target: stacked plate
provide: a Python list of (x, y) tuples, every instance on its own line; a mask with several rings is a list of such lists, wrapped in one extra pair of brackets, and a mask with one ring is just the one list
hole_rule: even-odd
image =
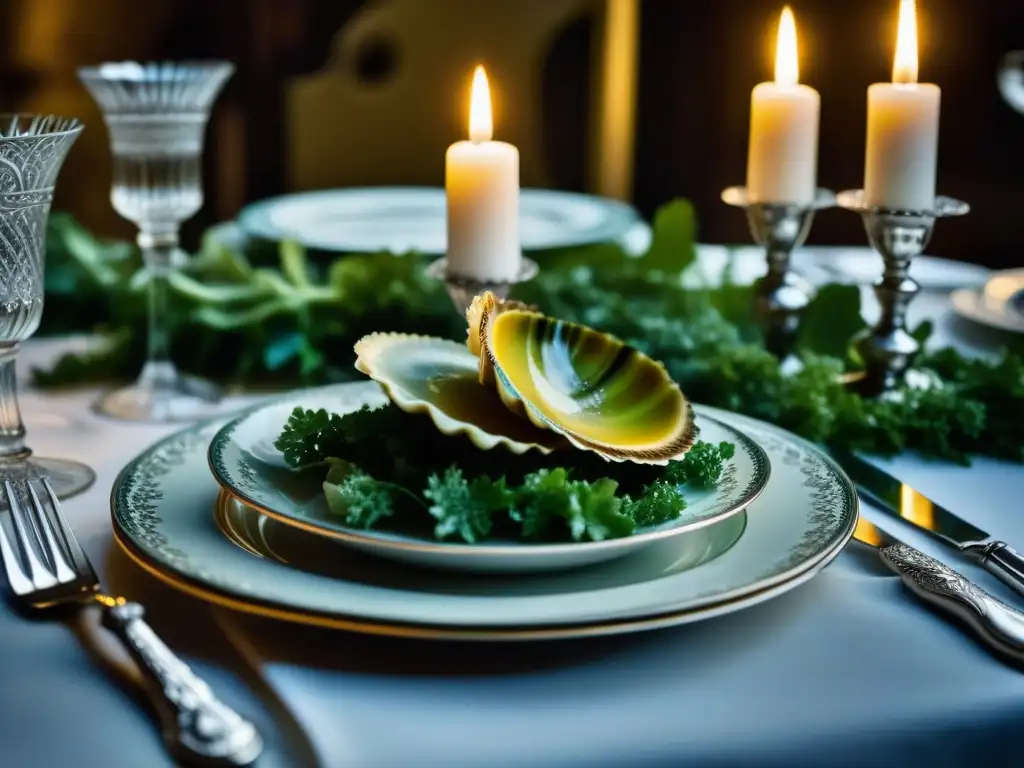
[(696, 407), (702, 440), (733, 442), (738, 449), (715, 490), (687, 496), (689, 505), (678, 520), (621, 539), (563, 544), (532, 544), (501, 540), (473, 546), (408, 535), (350, 529), (329, 514), (322, 493), (323, 470), (290, 470), (273, 444), (295, 406), (343, 413), (386, 400), (377, 384), (369, 382), (308, 390), (256, 408), (230, 421), (209, 422), (183, 430), (146, 451), (123, 470), (111, 496), (115, 537), (139, 564), (168, 583), (214, 603), (285, 620), (372, 633), (415, 637), (488, 640), (543, 639), (620, 633), (680, 624), (734, 611), (776, 596), (811, 578), (835, 557), (853, 534), (859, 510), (855, 490), (840, 469), (816, 447), (771, 425), (711, 408)]

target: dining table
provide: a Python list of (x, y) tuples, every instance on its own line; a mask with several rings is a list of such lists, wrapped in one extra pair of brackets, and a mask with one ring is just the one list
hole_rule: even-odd
[[(266, 744), (258, 766), (324, 766), (330, 768), (542, 766), (551, 768), (697, 766), (1012, 766), (1024, 763), (1017, 737), (1024, 726), (1024, 674), (985, 649), (961, 627), (916, 599), (868, 546), (853, 541), (828, 568), (793, 591), (741, 611), (674, 628), (609, 637), (560, 641), (483, 643), (385, 638), (290, 624), (207, 604), (160, 582), (129, 559), (112, 538), (109, 495), (116, 475), (131, 458), (180, 426), (123, 423), (95, 414), (96, 389), (35, 390), (28, 372), (88, 338), (48, 338), (27, 342), (20, 358), (21, 403), (31, 447), (40, 455), (69, 457), (88, 463), (98, 474), (93, 487), (63, 504), (68, 520), (110, 591), (141, 601), (154, 628), (230, 705), (258, 726)], [(137, 672), (88, 611), (55, 619), (23, 614), (6, 599), (0, 602), (0, 767), (174, 766), (137, 686)], [(906, 455), (870, 459), (936, 502), (1019, 549), (1024, 546), (1024, 466), (980, 456), (963, 466)], [(936, 326), (931, 342), (980, 356), (996, 354), (1006, 337), (958, 318), (951, 310), (947, 291), (925, 287), (911, 307), (912, 320), (931, 319)], [(958, 554), (862, 501), (861, 514), (956, 569), (1011, 605), (1024, 608), (1024, 599)], [(864, 315), (869, 321), (879, 312), (869, 285), (862, 285)], [(241, 394), (227, 400), (227, 408), (248, 406), (254, 397)], [(717, 250), (707, 247), (701, 257), (713, 262)]]

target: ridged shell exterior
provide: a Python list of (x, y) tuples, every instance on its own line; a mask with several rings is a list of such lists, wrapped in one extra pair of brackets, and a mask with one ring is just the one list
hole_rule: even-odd
[[(466, 313), (467, 319), (467, 345), (471, 353), (479, 358), (479, 381), (486, 386), (497, 387), (493, 366), (488, 355), (482, 354), (483, 346), (484, 318), (495, 313), (499, 307), (505, 310), (515, 309), (527, 312), (538, 312), (537, 308), (515, 300), (500, 300), (488, 291), (474, 299)], [(503, 402), (513, 411), (525, 415), (525, 408), (517, 398), (513, 398), (513, 402), (509, 402), (502, 396)], [(503, 394), (499, 387), (499, 395)]]
[[(680, 457), (694, 444), (698, 434), (691, 405), (662, 365), (614, 337), (587, 327), (550, 318), (518, 302), (504, 302), (488, 293), (477, 298), (467, 313), (469, 323), (468, 348), (479, 350), (478, 376), (482, 384), (495, 386), (502, 401), (510, 410), (529, 419), (532, 423), (563, 435), (577, 448), (594, 451), (609, 460), (661, 464)], [(552, 377), (557, 373), (566, 374), (565, 367), (549, 376), (535, 360), (527, 360), (530, 375), (528, 383), (539, 396), (541, 384), (550, 396), (531, 399), (502, 365), (513, 365), (516, 355), (528, 356), (529, 346), (524, 338), (522, 349), (498, 349), (501, 341), (494, 338), (498, 317), (516, 312), (516, 322), (525, 327), (533, 337), (533, 346), (549, 344), (552, 354), (540, 357), (572, 366), (589, 351), (603, 346), (607, 354), (596, 358), (597, 362), (607, 361), (606, 367), (573, 368), (567, 372), (581, 375), (572, 379), (574, 384), (583, 383), (587, 399), (572, 400), (579, 393), (559, 389)], [(616, 420), (623, 425), (624, 434), (639, 420), (659, 425), (659, 416), (674, 421), (669, 430), (655, 431), (661, 436), (648, 442), (609, 439), (608, 434)], [(608, 413), (608, 421), (602, 425), (601, 406), (613, 408), (614, 398), (599, 395), (619, 395), (621, 410)], [(583, 412), (595, 417), (588, 426), (572, 423), (575, 414)], [(556, 399), (574, 408), (559, 413), (550, 404)], [(644, 388), (641, 392), (627, 390), (631, 386)], [(589, 381), (585, 373), (593, 374), (596, 381)], [(557, 345), (550, 337), (559, 338)], [(629, 418), (631, 411), (637, 418)]]

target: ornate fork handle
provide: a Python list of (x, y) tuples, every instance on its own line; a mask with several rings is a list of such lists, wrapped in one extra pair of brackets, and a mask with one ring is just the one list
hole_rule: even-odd
[(102, 596), (99, 601), (103, 607), (103, 625), (120, 638), (145, 674), (147, 693), (162, 718), (164, 740), (179, 758), (195, 765), (250, 765), (261, 752), (262, 742), (254, 726), (216, 698), (207, 684), (202, 680), (164, 644), (143, 619), (144, 611), (142, 605)]
[(1005, 604), (942, 563), (915, 549), (904, 544), (895, 544), (879, 548), (880, 557), (902, 578), (905, 585), (919, 597), (939, 609), (953, 615), (965, 622), (988, 647), (1013, 661), (1024, 662), (1024, 614)]

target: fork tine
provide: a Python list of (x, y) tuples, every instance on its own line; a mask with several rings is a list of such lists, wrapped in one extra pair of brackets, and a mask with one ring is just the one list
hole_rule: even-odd
[[(27, 535), (35, 545), (34, 551), (40, 554), (41, 561), (46, 568), (52, 572), (52, 570), (43, 540), (43, 535), (38, 523), (30, 512), (26, 511), (24, 506), (19, 503), (18, 516), (21, 523), (22, 523)], [(30, 483), (26, 479), (23, 486), (30, 491)]]
[(34, 510), (37, 523), (45, 541), (44, 548), (48, 554), (53, 568), (53, 572), (58, 582), (63, 583), (74, 580), (76, 576), (73, 564), (69, 564), (64, 550), (56, 539), (52, 523), (35, 489), (30, 483), (26, 483)]
[(34, 590), (31, 580), (25, 572), (22, 564), (13, 549), (1, 522), (0, 524), (0, 553), (12, 592), (16, 595), (23, 595)]
[(4, 480), (4, 486), (10, 509), (11, 519), (24, 563), (27, 567), (26, 576), (36, 589), (45, 589), (53, 586), (58, 583), (54, 576), (36, 554), (35, 550), (31, 544), (22, 517), (23, 513), (10, 480)]
[(75, 535), (65, 519), (60, 502), (48, 478), (43, 477), (42, 483), (47, 493), (53, 513), (53, 517), (59, 530), (59, 537), (63, 542), (71, 561), (70, 565), (77, 573), (79, 577), (86, 578), (92, 581), (96, 580), (95, 573), (88, 558), (79, 543)]

